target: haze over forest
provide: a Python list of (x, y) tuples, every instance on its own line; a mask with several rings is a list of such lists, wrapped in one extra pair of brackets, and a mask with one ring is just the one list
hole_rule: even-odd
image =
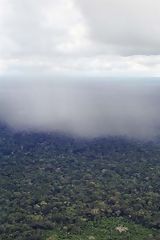
[(61, 79), (58, 81), (49, 80), (41, 81), (14, 81), (7, 81), (1, 85), (0, 94), (0, 117), (1, 121), (18, 130), (51, 131), (57, 131), (77, 135), (83, 137), (95, 137), (112, 135), (126, 135), (130, 137), (147, 138), (153, 138), (159, 134), (160, 120), (159, 106), (160, 96), (160, 85), (156, 82), (160, 80), (149, 80), (148, 82), (140, 80), (136, 83), (131, 80), (130, 83), (120, 80), (121, 81), (114, 80), (110, 81), (106, 79), (75, 81)]

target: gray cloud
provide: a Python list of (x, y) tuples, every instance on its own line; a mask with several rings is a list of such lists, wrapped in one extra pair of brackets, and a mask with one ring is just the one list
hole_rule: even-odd
[(77, 76), (82, 73), (89, 75), (122, 76), (160, 76), (160, 27), (159, 29), (160, 16), (159, 12), (160, 6), (159, 0), (140, 0), (118, 0), (91, 0), (45, 0), (38, 0), (26, 0), (22, 1), (18, 0), (0, 0), (0, 14), (1, 18), (0, 25), (0, 76), (21, 74), (26, 75), (39, 74), (39, 72), (45, 72), (46, 74), (67, 73), (77, 72)]
[(89, 1), (81, 0), (76, 0), (80, 7), (88, 23), (90, 31), (91, 37), (94, 40), (98, 43), (103, 47), (103, 52), (110, 53), (125, 55), (151, 55), (155, 54), (156, 55), (160, 54), (160, 30), (159, 26), (160, 18), (160, 4), (159, 0), (118, 0), (87, 0)]
[(8, 81), (1, 81), (0, 88), (0, 119), (16, 129), (42, 130), (45, 131), (59, 131), (86, 137), (93, 137), (113, 135), (125, 135), (133, 137), (153, 137), (159, 134), (160, 120), (160, 114), (159, 103), (160, 97), (159, 93), (160, 89), (160, 85), (152, 80), (149, 83), (136, 80), (128, 82), (126, 81), (106, 81), (106, 79), (92, 80), (65, 80), (61, 79), (44, 81), (40, 80)]
[(159, 84), (154, 84), (154, 79), (150, 79), (150, 84), (137, 80), (129, 81), (106, 81), (105, 76), (115, 76), (119, 78), (126, 76), (160, 76), (160, 30), (159, 26), (160, 18), (159, 10), (160, 6), (159, 0), (91, 0), (38, 0), (0, 0), (0, 14), (1, 18), (0, 26), (0, 119), (11, 126), (20, 129), (61, 131), (82, 136), (90, 137), (106, 135), (125, 135), (143, 137), (152, 137), (158, 133), (160, 116), (159, 111)]

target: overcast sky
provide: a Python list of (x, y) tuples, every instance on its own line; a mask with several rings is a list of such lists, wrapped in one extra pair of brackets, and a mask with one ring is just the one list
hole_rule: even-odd
[(160, 1), (158, 0), (0, 0), (0, 76), (26, 75), (34, 75), (45, 74), (54, 75), (59, 74), (70, 75), (105, 76), (160, 76)]
[(160, 0), (0, 0), (0, 120), (17, 129), (21, 129), (61, 131), (87, 137), (107, 135), (125, 135), (135, 137), (151, 137), (159, 135), (160, 123), (160, 77)]

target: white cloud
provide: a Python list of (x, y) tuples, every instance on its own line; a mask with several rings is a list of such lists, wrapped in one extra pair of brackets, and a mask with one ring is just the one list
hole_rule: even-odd
[(0, 25), (0, 75), (7, 75), (5, 74), (13, 75), (20, 74), (27, 75), (38, 74), (42, 72), (48, 74), (53, 74), (61, 73), (85, 75), (108, 76), (160, 76), (160, 27), (159, 29), (160, 16), (159, 12), (160, 6), (159, 0), (118, 0), (54, 0), (0, 0), (0, 14), (1, 18)]

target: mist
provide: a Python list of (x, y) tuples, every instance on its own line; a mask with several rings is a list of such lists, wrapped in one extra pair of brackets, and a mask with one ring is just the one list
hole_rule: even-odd
[(135, 80), (131, 81), (115, 80), (110, 81), (103, 79), (69, 80), (59, 79), (57, 80), (26, 80), (22, 81), (18, 80), (9, 80), (0, 82), (0, 121), (19, 131), (25, 130), (30, 131), (42, 131), (59, 132), (88, 138), (104, 136), (127, 136), (137, 138), (152, 138), (159, 135), (160, 119), (160, 109), (159, 105), (160, 95), (160, 84), (156, 81), (142, 81)]

